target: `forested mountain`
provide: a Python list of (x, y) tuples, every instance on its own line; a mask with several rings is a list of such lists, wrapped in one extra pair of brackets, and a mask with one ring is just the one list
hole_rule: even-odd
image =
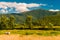
[[(7, 27), (8, 29), (10, 25), (10, 29), (12, 26), (12, 29), (14, 25), (14, 28), (17, 24), (18, 27), (21, 27), (21, 25), (28, 27), (26, 26), (27, 24), (29, 28), (33, 26), (31, 25), (36, 26), (34, 25), (39, 26), (48, 26), (52, 24), (54, 26), (60, 26), (60, 12), (50, 12), (52, 11), (37, 9), (39, 10), (34, 10), (26, 12), (20, 13), (13, 13), (1, 14), (0, 12), (0, 24), (1, 28), (0, 26), (1, 29), (3, 25), (4, 27), (2, 28), (6, 27), (5, 28)], [(12, 24), (12, 25), (11, 26), (11, 24)]]
[(57, 15), (57, 12), (51, 12), (46, 10), (38, 9), (39, 10), (34, 10), (26, 12), (20, 13), (10, 13), (4, 14), (0, 14), (1, 16), (4, 15), (8, 17), (11, 15), (12, 15), (17, 19), (15, 20), (20, 20), (21, 22), (25, 21), (26, 17), (28, 16), (32, 16), (33, 18), (33, 20), (39, 19), (44, 17), (47, 16)]

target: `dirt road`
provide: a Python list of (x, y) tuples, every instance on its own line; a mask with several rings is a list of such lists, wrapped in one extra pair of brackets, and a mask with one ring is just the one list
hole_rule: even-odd
[(26, 35), (28, 36), (24, 35), (0, 35), (0, 40), (60, 40), (60, 36), (43, 36), (31, 35)]

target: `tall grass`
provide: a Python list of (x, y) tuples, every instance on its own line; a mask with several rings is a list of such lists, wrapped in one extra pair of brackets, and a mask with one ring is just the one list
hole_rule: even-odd
[(33, 34), (37, 35), (46, 36), (51, 36), (55, 35), (53, 36), (60, 35), (60, 31), (55, 31), (51, 30), (47, 31), (49, 30), (0, 30), (0, 34), (4, 34), (6, 32), (10, 32), (11, 34), (15, 34), (26, 35), (35, 35)]

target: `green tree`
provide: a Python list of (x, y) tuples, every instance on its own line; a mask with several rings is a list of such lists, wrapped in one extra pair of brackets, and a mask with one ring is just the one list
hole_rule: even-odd
[(53, 24), (51, 23), (49, 23), (48, 26), (49, 28), (53, 28)]
[(27, 16), (26, 21), (26, 26), (30, 28), (31, 30), (32, 28), (32, 16)]
[(12, 29), (15, 27), (15, 18), (12, 14), (9, 19), (9, 23), (8, 24), (11, 30)]
[(2, 15), (0, 19), (0, 29), (7, 29), (8, 27), (8, 21), (7, 23), (8, 19), (5, 15)]

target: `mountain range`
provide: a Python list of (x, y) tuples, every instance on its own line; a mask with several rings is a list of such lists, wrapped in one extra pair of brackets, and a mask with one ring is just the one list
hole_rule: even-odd
[[(51, 17), (59, 14), (60, 12), (54, 12), (46, 10), (41, 9), (37, 9), (37, 10), (28, 11), (28, 12), (16, 13), (10, 13), (4, 14), (0, 14), (0, 16), (4, 15), (8, 17), (11, 15), (13, 15), (15, 18), (17, 23), (22, 23), (24, 22), (27, 16), (28, 14), (28, 16), (32, 16), (33, 20), (33, 21), (39, 19), (41, 19), (47, 16), (47, 17), (50, 16)], [(21, 22), (19, 22), (19, 21), (20, 21)]]

